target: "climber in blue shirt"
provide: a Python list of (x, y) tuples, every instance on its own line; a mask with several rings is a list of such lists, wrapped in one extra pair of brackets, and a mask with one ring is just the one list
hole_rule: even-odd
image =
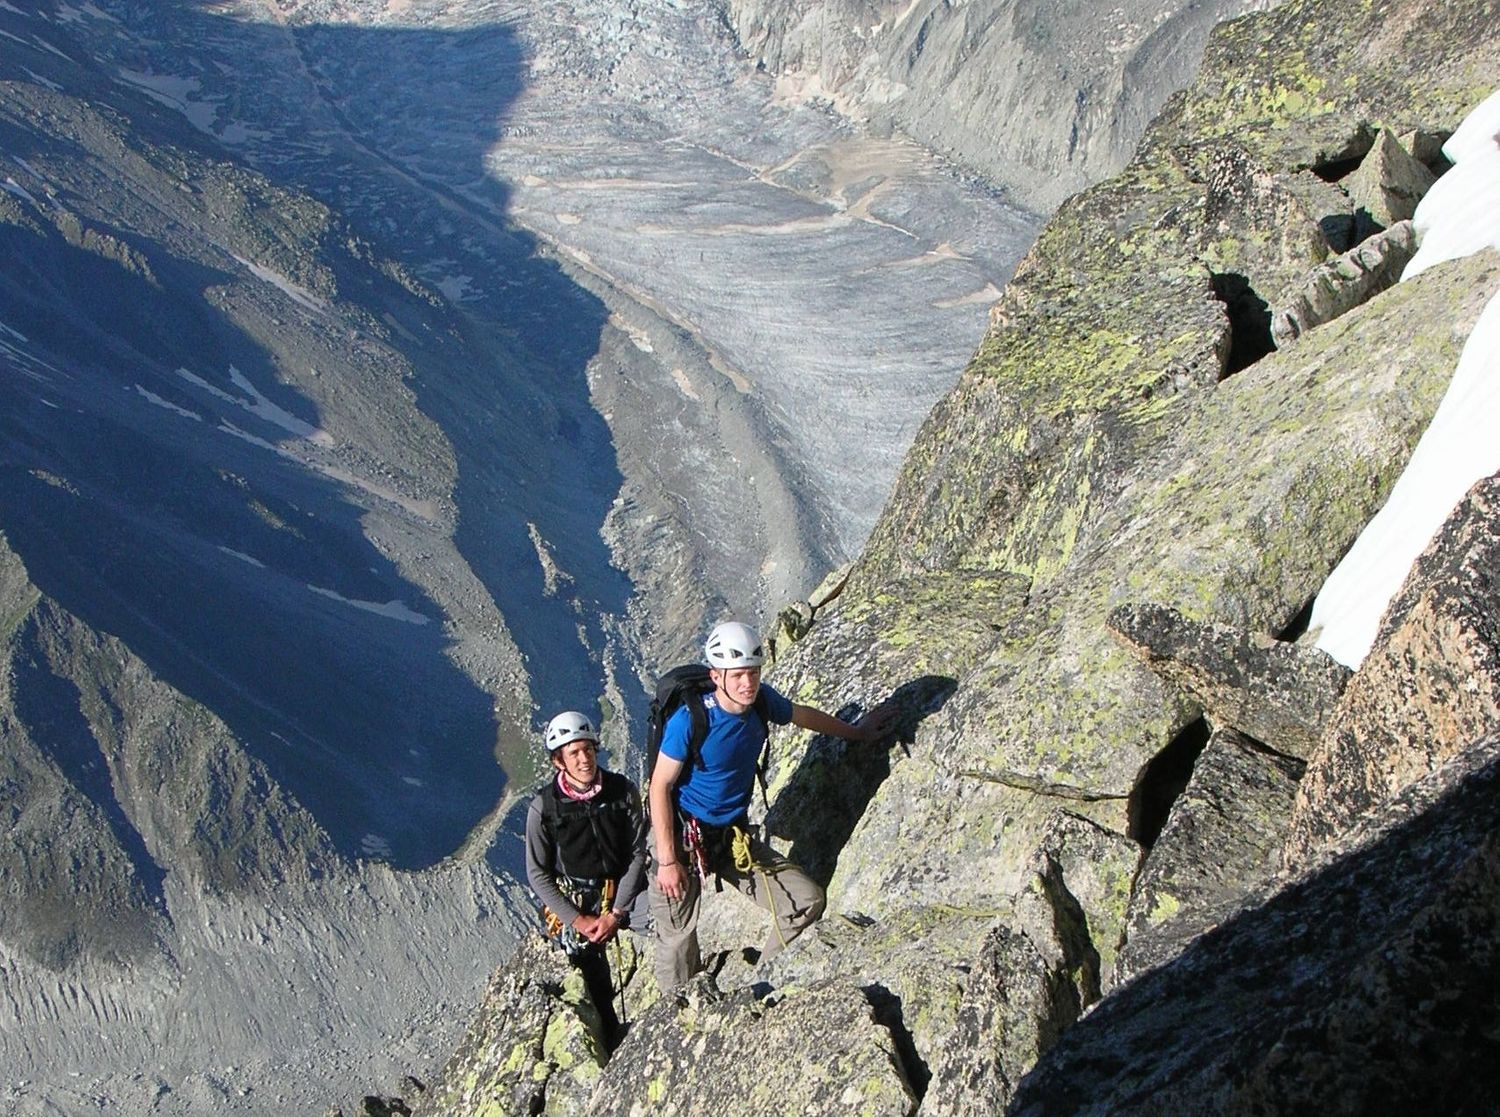
[(708, 729), (690, 763), (691, 713), (684, 705), (666, 721), (656, 762), (651, 774), (648, 799), (656, 866), (650, 882), (649, 903), (656, 934), (655, 965), (659, 986), (669, 992), (703, 969), (697, 933), (702, 881), (712, 874), (772, 914), (773, 927), (760, 958), (770, 958), (820, 917), (826, 901), (822, 887), (751, 832), (747, 817), (759, 760), (771, 724), (793, 724), (813, 732), (858, 741), (874, 741), (890, 731), (897, 710), (881, 706), (854, 725), (812, 707), (795, 703), (760, 681), (764, 655), (760, 640), (752, 630), (739, 622), (727, 622), (713, 629), (705, 648), (713, 691), (700, 696)]

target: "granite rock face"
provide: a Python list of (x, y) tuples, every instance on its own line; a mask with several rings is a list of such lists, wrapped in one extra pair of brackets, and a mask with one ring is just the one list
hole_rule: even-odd
[(1191, 622), (1176, 610), (1149, 605), (1119, 607), (1108, 616), (1108, 627), (1162, 677), (1184, 689), (1201, 706), (1216, 725), (1230, 727), (1288, 756), (1306, 760), (1320, 740), (1329, 716), (1348, 681), (1350, 671), (1316, 648), (1265, 638), (1224, 625)]
[(1280, 867), (1278, 854), (1288, 829), (1302, 763), (1265, 750), (1233, 729), (1216, 730), (1195, 762), (1188, 784), (1176, 801), (1144, 864), (1131, 896), (1123, 947), (1114, 977), (1122, 982), (1179, 955), (1192, 940), (1233, 915)]
[(1500, 479), (1497, 475), (1475, 485), (1422, 555), (1387, 611), (1372, 651), (1352, 680), (1308, 766), (1287, 846), (1288, 862), (1298, 863), (1319, 847), (1333, 841), (1356, 820), (1442, 764), (1500, 721)]
[(1400, 132), (1449, 133), (1477, 99), (1498, 51), (1485, 20), (1457, 10), (1386, 0), (1359, 14), (1318, 3), (1295, 3), (1223, 25), (1210, 41), (1199, 77), (1152, 124), (1135, 159), (1121, 175), (1070, 200), (1054, 216), (992, 312), (992, 328), (954, 391), (931, 412), (852, 581), (888, 581), (908, 571), (968, 567), (1014, 571), (1049, 582), (1089, 532), (1140, 454), (1151, 453), (1177, 421), (1179, 405), (1271, 349), (1269, 308), (1283, 305), (1331, 255), (1352, 249), (1354, 203), (1335, 179), (1375, 145), (1375, 119)]
[(1490, 1112), (1500, 1083), (1492, 1058), (1493, 1026), (1500, 999), (1500, 736), (1491, 733), (1412, 785), (1360, 825), (1344, 852), (1307, 862), (1294, 880), (1276, 883), (1250, 896), (1244, 913), (1197, 940), (1176, 958), (1125, 986), (1067, 1033), (1022, 1085), (1010, 1111), (1018, 1117), (1070, 1114), (1178, 1113), (1191, 1115), (1314, 1112)]
[[(899, 753), (839, 855), (829, 894), (944, 898), (953, 886), (952, 865), (966, 865), (969, 891), (1005, 894), (1014, 888), (1050, 805), (1066, 800), (1095, 821), (1126, 833), (1147, 765), (1202, 713), (1198, 704), (1144, 666), (1111, 636), (1105, 622), (1114, 606), (1144, 599), (1160, 602), (1195, 620), (1279, 632), (1296, 616), (1387, 493), (1433, 408), (1478, 311), (1500, 278), (1500, 258), (1485, 254), (1462, 263), (1428, 286), (1409, 283), (1309, 336), (1292, 354), (1272, 354), (1184, 410), (1175, 433), (1108, 507), (1092, 545), (1081, 546), (1055, 588), (1039, 593), (955, 676), (958, 689), (919, 725), (908, 757)], [(916, 677), (931, 644), (868, 650), (855, 634), (865, 604), (848, 589), (839, 604), (778, 668), (774, 681), (792, 694), (836, 695), (840, 678), (852, 680), (847, 697), (874, 704)], [(841, 677), (826, 674), (825, 662), (855, 664)], [(961, 596), (947, 606), (955, 619), (967, 611)], [(785, 762), (799, 771), (797, 743)]]

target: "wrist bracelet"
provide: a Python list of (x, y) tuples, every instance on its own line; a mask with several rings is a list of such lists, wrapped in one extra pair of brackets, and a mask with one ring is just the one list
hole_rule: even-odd
[(664, 861), (658, 860), (659, 867), (680, 864), (676, 859), (669, 861)]

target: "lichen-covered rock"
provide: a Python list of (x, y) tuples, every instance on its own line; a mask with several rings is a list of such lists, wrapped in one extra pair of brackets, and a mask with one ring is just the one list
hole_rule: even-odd
[(1188, 942), (1236, 912), (1242, 901), (1279, 870), (1279, 851), (1287, 830), (1302, 763), (1266, 751), (1233, 730), (1216, 730), (1198, 758), (1186, 789), (1173, 805), (1164, 828), (1147, 856), (1130, 903), (1127, 938), (1119, 956), (1116, 980), (1123, 982), (1180, 954)]
[[(899, 712), (892, 740), (869, 745), (819, 737), (787, 728), (773, 733), (768, 789), (772, 805), (765, 819), (768, 837), (821, 882), (832, 879), (841, 850), (881, 784), (913, 755), (911, 749), (918, 727), (939, 711), (952, 695), (956, 682), (997, 638), (997, 632), (1019, 623), (1025, 605), (1026, 581), (1013, 577), (979, 574), (914, 578), (845, 610), (837, 601), (819, 612), (815, 628), (768, 678), (792, 698), (854, 719), (881, 703), (893, 703)], [(840, 679), (838, 690), (827, 681)]]
[(1321, 0), (1293, 0), (1265, 12), (1221, 25), (1209, 41), (1199, 76), (1174, 113), (1164, 112), (1148, 131), (1144, 145), (1182, 136), (1198, 143), (1229, 137), (1240, 143), (1250, 134), (1269, 157), (1287, 166), (1328, 168), (1365, 155), (1382, 123), (1396, 133), (1451, 131), (1494, 87), (1494, 75), (1500, 71), (1500, 44), (1491, 0), (1435, 5), (1416, 0), (1364, 0), (1353, 4)]
[(1173, 1113), (1182, 1117), (1306, 1113), (1489, 1113), (1495, 1105), (1494, 1022), (1500, 1012), (1500, 734), (1492, 733), (1376, 811), (1344, 851), (1315, 860), (1292, 883), (1277, 882), (1250, 899), (1244, 912), (1195, 941), (1181, 956), (1122, 987), (1069, 1030), (1020, 1086), (1009, 1113), (1021, 1117)]
[(1190, 621), (1177, 610), (1153, 605), (1134, 605), (1117, 608), (1108, 618), (1108, 626), (1157, 673), (1184, 690), (1205, 709), (1216, 725), (1232, 727), (1283, 754), (1305, 760), (1314, 751), (1329, 717), (1350, 676), (1349, 670), (1315, 647), (1279, 641), (1223, 625)]
[(921, 1117), (977, 1117), (1003, 1112), (1019, 1080), (1099, 995), (1099, 957), (1090, 940), (1084, 913), (1063, 883), (1059, 865), (1045, 858), (1041, 870), (1017, 899), (1013, 917), (994, 928), (986, 938), (969, 979), (954, 1031), (932, 1063), (933, 1079), (920, 1108)]
[(957, 1024), (959, 1008), (971, 977), (978, 947), (992, 927), (1012, 925), (1016, 909), (1010, 900), (984, 904), (959, 894), (948, 904), (900, 908), (877, 918), (858, 912), (827, 917), (803, 935), (793, 946), (756, 971), (752, 980), (763, 980), (776, 987), (805, 987), (839, 976), (856, 981), (870, 999), (878, 1020), (890, 1028), (902, 1055), (905, 1072), (914, 1089), (925, 1090)]
[(1303, 860), (1312, 849), (1336, 840), (1354, 821), (1447, 760), (1470, 741), (1500, 722), (1500, 478), (1499, 474), (1476, 484), (1420, 558), (1383, 617), (1375, 645), (1348, 686), (1305, 777), (1286, 851), (1289, 864)]
[(1180, 401), (1270, 349), (1268, 307), (1284, 305), (1314, 267), (1347, 248), (1354, 212), (1347, 194), (1319, 177), (1369, 152), (1381, 121), (1398, 131), (1449, 131), (1489, 89), (1500, 58), (1493, 16), (1481, 3), (1436, 6), (1413, 0), (1376, 0), (1353, 7), (1324, 0), (1301, 0), (1218, 28), (1198, 80), (1153, 123), (1134, 162), (1117, 178), (1074, 197), (1060, 208), (996, 305), (992, 329), (952, 393), (935, 408), (920, 433), (851, 581), (867, 591), (914, 571), (977, 568), (1014, 571), (1045, 584), (1058, 578), (1073, 552), (1095, 536), (1122, 477), (1175, 426)]
[(1277, 349), (1284, 349), (1308, 331), (1337, 317), (1398, 282), (1403, 270), (1416, 253), (1416, 237), (1410, 221), (1404, 220), (1370, 237), (1349, 251), (1313, 270), (1300, 289), (1294, 292), (1286, 303), (1272, 312), (1271, 333)]
[[(1131, 806), (1148, 763), (1201, 714), (1200, 706), (1144, 666), (1110, 635), (1105, 621), (1115, 604), (1156, 600), (1190, 618), (1260, 631), (1279, 631), (1297, 614), (1383, 499), (1433, 409), (1487, 293), (1500, 281), (1500, 261), (1493, 254), (1469, 259), (1392, 290), (1307, 337), (1292, 353), (1271, 355), (1199, 399), (1149, 469), (1139, 469), (1111, 508), (1099, 543), (1074, 559), (1065, 585), (1028, 597), (981, 601), (975, 609), (963, 594), (930, 599), (918, 640), (882, 641), (870, 618), (900, 616), (900, 607), (847, 592), (777, 667), (772, 682), (795, 697), (831, 706), (847, 696), (864, 708), (932, 668), (956, 672), (957, 687), (916, 723), (909, 748), (821, 744), (829, 759), (820, 795), (859, 816), (834, 828), (824, 824), (816, 795), (790, 817), (820, 819), (793, 852), (830, 838), (829, 912), (860, 911), (880, 919), (907, 905), (1002, 904), (1020, 888), (1060, 804), (1118, 835), (1131, 835)], [(807, 739), (777, 737), (782, 795), (800, 779)], [(888, 766), (862, 773), (858, 763), (879, 755)], [(1002, 630), (983, 629), (990, 615)]]
[(1379, 227), (1388, 228), (1413, 217), (1418, 203), (1436, 180), (1436, 175), (1407, 151), (1388, 128), (1381, 128), (1370, 151), (1357, 170), (1343, 183), (1354, 205)]
[(525, 938), (511, 959), (497, 970), (466, 1036), (416, 1110), (422, 1117), (508, 1117), (525, 1114), (565, 1117), (587, 1111), (588, 1101), (606, 1061), (601, 1022), (580, 974), (550, 942), (535, 935)]
[(1056, 882), (1049, 892), (1060, 905), (1063, 896), (1083, 914), (1089, 950), (1096, 956), (1097, 993), (1084, 998), (1085, 1007), (1100, 993), (1107, 993), (1113, 985), (1116, 957), (1125, 938), (1128, 909), (1142, 857), (1141, 847), (1133, 840), (1068, 810), (1057, 810), (1051, 818), (1031, 864), (1038, 880)]
[[(1206, 192), (1173, 160), (1135, 169), (1068, 202), (1044, 230), (992, 312), (994, 325), (956, 388), (932, 411), (907, 458), (895, 490), (851, 579), (855, 587), (930, 571), (971, 568), (1050, 578), (1067, 559), (1124, 461), (1157, 435), (1169, 400), (1183, 389), (1215, 383), (1223, 373), (1229, 346), (1229, 324), (1186, 224), (1198, 228)], [(1320, 255), (1302, 260), (1302, 271), (1322, 260)]]
[[(1475, 258), (1423, 291), (1404, 285), (1308, 338), (1295, 354), (1276, 354), (1220, 386), (1187, 414), (1150, 469), (1141, 469), (1101, 523), (1100, 541), (1070, 565), (1066, 586), (1032, 601), (1028, 622), (964, 676), (954, 697), (927, 725), (949, 765), (1032, 787), (1071, 788), (1090, 795), (1127, 795), (1145, 762), (1190, 720), (1194, 706), (1163, 685), (1110, 637), (1104, 621), (1113, 605), (1148, 598), (1195, 618), (1268, 631), (1280, 630), (1297, 613), (1384, 498), (1431, 413), (1482, 304), (1500, 280), (1500, 261), (1492, 254)], [(1433, 321), (1452, 320), (1452, 332), (1430, 330)]]
[(704, 975), (662, 1001), (638, 1021), (612, 1060), (592, 1098), (573, 1112), (629, 1117), (748, 1113), (777, 1117), (798, 1117), (810, 1113), (859, 1113), (879, 1117), (908, 1117), (917, 1106), (890, 1032), (876, 1020), (870, 1000), (854, 982), (839, 977), (799, 989), (781, 989), (761, 1000), (749, 988), (725, 995)]

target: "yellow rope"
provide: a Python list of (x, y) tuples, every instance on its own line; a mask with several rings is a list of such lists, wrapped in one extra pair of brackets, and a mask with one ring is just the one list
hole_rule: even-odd
[(738, 826), (731, 826), (731, 852), (736, 871), (748, 876), (757, 870), (761, 872), (763, 883), (779, 941), (784, 949), (787, 945), (787, 940), (782, 929), (776, 907), (770, 879), (774, 867), (758, 864), (755, 860), (751, 847), (750, 833)]

